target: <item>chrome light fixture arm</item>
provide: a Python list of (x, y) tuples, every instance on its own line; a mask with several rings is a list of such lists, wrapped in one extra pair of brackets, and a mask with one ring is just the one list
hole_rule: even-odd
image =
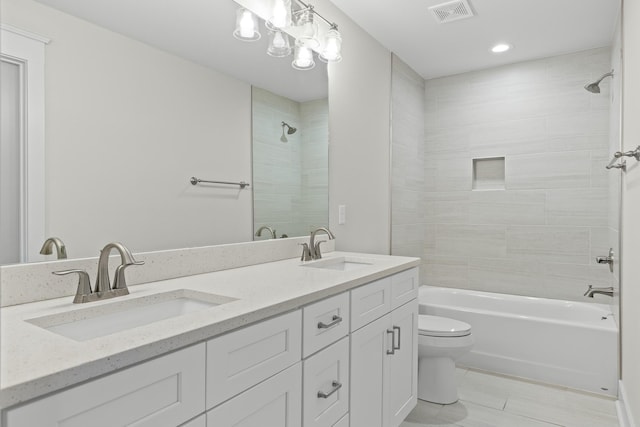
[(304, 1), (300, 0), (294, 0), (298, 3), (303, 6), (303, 9), (298, 10), (292, 13), (295, 15), (297, 15), (307, 11), (317, 16), (323, 20), (331, 29), (339, 29), (336, 23), (328, 20), (318, 12), (315, 9), (313, 5), (309, 3), (305, 3)]

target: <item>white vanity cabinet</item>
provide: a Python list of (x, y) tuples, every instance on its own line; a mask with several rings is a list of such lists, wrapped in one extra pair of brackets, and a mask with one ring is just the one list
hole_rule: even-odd
[(301, 360), (302, 338), (301, 330), (302, 322), (301, 311), (297, 310), (212, 339), (207, 342), (207, 410), (274, 375)]
[[(417, 297), (418, 277), (417, 268), (409, 270), (351, 291), (352, 295), (352, 306), (351, 363), (351, 378), (350, 423), (351, 427), (397, 427), (414, 407), (417, 401), (417, 344), (418, 306)], [(382, 314), (362, 326), (363, 319), (368, 320), (372, 317), (371, 313)], [(385, 313), (382, 307), (388, 307)]]
[(348, 412), (349, 406), (349, 337), (345, 337), (327, 348), (304, 360), (303, 365), (303, 426), (308, 427), (329, 427), (334, 425)]
[(181, 425), (180, 427), (206, 427), (206, 416), (207, 415), (203, 414), (198, 417), (186, 423)]
[(6, 427), (109, 427), (135, 425), (141, 427), (174, 427), (186, 422), (204, 411), (205, 399), (205, 344), (198, 344), (149, 361), (15, 408), (6, 411)]
[(301, 362), (294, 365), (217, 407), (207, 412), (207, 427), (264, 427), (268, 426), (281, 427), (300, 427), (302, 415), (301, 389), (302, 383)]
[(4, 411), (2, 420), (5, 427), (122, 427), (130, 425), (156, 427), (397, 427), (415, 405), (417, 392), (417, 269), (413, 268), (307, 305), (299, 309), (261, 321), (88, 382)]
[(301, 310), (264, 321), (248, 327), (211, 340), (207, 344), (207, 408), (216, 407), (207, 412), (207, 427), (240, 427), (267, 426), (300, 427), (302, 414), (302, 370), (301, 366), (302, 336), (302, 319)]

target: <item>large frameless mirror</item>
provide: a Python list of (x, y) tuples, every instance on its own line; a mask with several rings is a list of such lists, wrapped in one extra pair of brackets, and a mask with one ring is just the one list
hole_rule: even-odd
[[(318, 168), (327, 171), (326, 110), (310, 112), (307, 106), (327, 99), (327, 65), (318, 61), (312, 70), (300, 71), (292, 67), (293, 56), (281, 58), (267, 54), (271, 37), (261, 21), (261, 39), (247, 44), (233, 37), (239, 5), (233, 1), (95, 0), (1, 0), (3, 27), (50, 38), (45, 47), (44, 148), (44, 232), (37, 243), (17, 242), (25, 255), (2, 264), (55, 260), (57, 254), (39, 255), (41, 247), (47, 237), (58, 237), (65, 245), (68, 258), (95, 257), (106, 242), (122, 241), (134, 252), (161, 250), (251, 241), (255, 237), (253, 204), (257, 207), (256, 221), (278, 229), (278, 237), (306, 234), (308, 227), (290, 226), (292, 215), (318, 215), (308, 225), (327, 225), (326, 178), (318, 178)], [(273, 118), (261, 121), (274, 129), (252, 130), (254, 107), (251, 97), (261, 91), (280, 101), (288, 99), (300, 112), (279, 114), (280, 105), (271, 105)], [(324, 155), (307, 143), (321, 120), (325, 123)], [(190, 177), (206, 180), (250, 183), (249, 187), (207, 183), (191, 184)], [(286, 144), (280, 141), (283, 121), (296, 128)], [(296, 188), (284, 205), (280, 191)], [(272, 141), (288, 152), (283, 154), (266, 146)], [(276, 133), (257, 142), (251, 140), (263, 133)], [(293, 182), (283, 182), (281, 176), (289, 176)], [(272, 160), (283, 160), (287, 156), (287, 166)], [(324, 196), (314, 190), (321, 185)], [(302, 180), (310, 184), (302, 190)], [(273, 216), (285, 212), (287, 218)]]

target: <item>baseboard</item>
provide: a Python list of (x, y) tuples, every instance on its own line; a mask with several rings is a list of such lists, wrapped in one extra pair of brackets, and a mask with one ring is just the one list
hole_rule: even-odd
[(619, 398), (616, 404), (617, 413), (619, 421), (620, 427), (636, 427), (634, 420), (629, 408), (626, 404), (627, 400), (626, 398), (626, 394), (623, 382), (620, 379), (618, 390), (619, 394)]

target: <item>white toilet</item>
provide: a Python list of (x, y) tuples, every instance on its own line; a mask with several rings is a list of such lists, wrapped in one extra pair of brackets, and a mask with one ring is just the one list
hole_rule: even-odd
[(470, 351), (474, 343), (474, 339), (471, 333), (471, 326), (464, 322), (442, 317), (427, 315), (419, 315), (418, 327), (419, 331), (418, 341), (419, 345), (418, 354), (419, 361), (418, 372), (418, 399), (441, 404), (450, 404), (458, 401), (458, 396), (455, 375), (455, 360)]

